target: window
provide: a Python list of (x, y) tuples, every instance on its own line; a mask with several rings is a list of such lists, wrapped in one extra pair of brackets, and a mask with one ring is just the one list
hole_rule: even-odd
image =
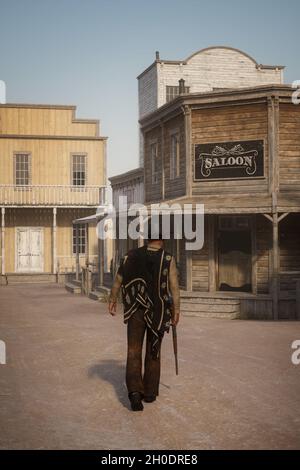
[[(78, 250), (79, 254), (85, 254), (86, 252), (86, 225), (84, 224), (77, 224), (78, 232)], [(73, 228), (73, 254), (76, 254), (76, 225), (74, 225)]]
[(124, 196), (128, 197), (127, 198), (127, 203), (128, 205), (133, 204), (134, 200), (134, 189), (132, 188), (127, 188), (125, 189), (124, 190)]
[(74, 154), (72, 156), (72, 185), (75, 186), (85, 186), (86, 182), (86, 155), (82, 155)]
[[(166, 101), (167, 103), (179, 96), (179, 86), (166, 86)], [(184, 92), (185, 94), (189, 93), (190, 87), (184, 87)]]
[(171, 139), (170, 158), (170, 179), (174, 179), (180, 176), (180, 152), (179, 137), (179, 133), (175, 133), (171, 135)]
[(241, 230), (246, 230), (250, 229), (250, 221), (248, 217), (246, 216), (219, 216), (219, 229), (222, 230), (227, 230), (231, 231), (236, 230), (236, 231)]
[(158, 160), (157, 147), (157, 143), (152, 143), (150, 147), (151, 163), (152, 183), (152, 184), (156, 184), (158, 181)]
[(15, 184), (18, 186), (23, 186), (30, 185), (30, 180), (31, 180), (30, 176), (31, 170), (30, 154), (28, 153), (17, 153), (14, 155), (15, 171)]

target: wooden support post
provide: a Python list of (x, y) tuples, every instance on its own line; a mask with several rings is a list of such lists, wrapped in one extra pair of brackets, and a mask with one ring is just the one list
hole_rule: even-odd
[(144, 216), (141, 214), (139, 214), (139, 234), (138, 243), (138, 247), (140, 247), (144, 246), (145, 242), (144, 237)]
[(75, 225), (76, 243), (76, 281), (79, 281), (80, 263), (79, 258), (79, 229), (78, 224)]
[(251, 233), (252, 263), (252, 293), (256, 295), (257, 295), (257, 232), (256, 215), (252, 215), (251, 220)]
[(160, 121), (161, 135), (161, 166), (162, 164), (161, 173), (161, 177), (162, 181), (161, 186), (161, 200), (163, 201), (165, 198), (165, 172), (164, 153), (164, 143), (165, 145), (164, 138), (164, 125), (163, 121)]
[(52, 255), (53, 263), (52, 270), (53, 274), (56, 274), (57, 272), (57, 209), (55, 206), (53, 209), (53, 235), (52, 240), (53, 246), (52, 244), (53, 251)]
[(268, 98), (268, 129), (269, 151), (269, 193), (272, 198), (272, 225), (273, 239), (272, 262), (272, 269), (271, 273), (272, 287), (273, 311), (273, 318), (278, 321), (279, 315), (279, 295), (280, 289), (279, 266), (279, 249), (278, 232), (279, 222), (277, 201), (277, 197), (279, 190), (279, 100), (278, 96), (272, 96)]
[(86, 239), (85, 256), (85, 260), (86, 286), (85, 292), (88, 297), (90, 290), (90, 278), (91, 274), (89, 270), (89, 225), (87, 224), (85, 224), (85, 233)]
[(99, 266), (100, 269), (99, 274), (99, 285), (102, 286), (104, 285), (104, 251), (105, 245), (104, 240), (99, 240), (99, 261), (100, 259)]
[(279, 228), (278, 220), (278, 216), (277, 212), (273, 214), (273, 242), (272, 265), (273, 263), (272, 270), (272, 288), (273, 310), (273, 316), (274, 320), (278, 320), (279, 316), (278, 309), (279, 311), (279, 292), (280, 288), (279, 271), (279, 253), (278, 226)]
[[(186, 290), (190, 292), (193, 290), (193, 251), (189, 250), (184, 250), (186, 262)], [(191, 216), (194, 218), (195, 216), (196, 215)], [(184, 242), (186, 241), (184, 238)]]
[(300, 320), (300, 279), (297, 279), (296, 282), (296, 316), (297, 320)]
[(191, 141), (191, 128), (192, 130), (191, 121), (191, 108), (186, 104), (182, 109), (184, 116), (185, 141), (185, 146), (186, 168), (186, 195), (191, 196), (192, 194), (192, 183), (193, 179), (192, 175), (193, 161)]
[(3, 206), (1, 209), (1, 272), (3, 276), (5, 273), (5, 209)]
[(215, 216), (213, 215), (209, 215), (208, 218), (208, 228), (209, 260), (209, 291), (211, 292), (215, 292), (216, 290), (216, 272), (215, 249)]
[(85, 224), (86, 243), (86, 252), (85, 250), (86, 265), (88, 268), (89, 262), (89, 225), (87, 224)]

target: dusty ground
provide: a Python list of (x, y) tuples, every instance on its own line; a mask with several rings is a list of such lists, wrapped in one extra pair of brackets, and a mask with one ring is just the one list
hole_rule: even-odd
[(126, 346), (125, 331), (121, 314), (115, 319), (106, 314), (105, 305), (80, 297), (75, 297), (56, 285), (21, 285), (0, 287), (0, 338), (7, 343), (7, 365), (0, 365), (0, 448), (105, 449), (197, 449), (300, 448), (300, 367), (291, 364), (291, 342), (300, 338), (300, 323), (277, 323), (218, 320), (204, 320), (197, 318), (183, 317), (178, 328), (180, 359), (180, 375), (175, 377), (171, 335), (164, 339), (160, 398), (155, 404), (145, 404), (144, 413), (134, 413), (129, 410), (124, 380), (124, 365)]

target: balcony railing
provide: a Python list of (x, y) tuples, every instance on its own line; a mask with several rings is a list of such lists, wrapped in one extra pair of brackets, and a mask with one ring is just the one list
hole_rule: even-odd
[(95, 207), (99, 205), (105, 204), (105, 193), (106, 188), (103, 186), (79, 186), (57, 185), (28, 185), (24, 186), (10, 185), (0, 185), (0, 205), (9, 206), (91, 206)]

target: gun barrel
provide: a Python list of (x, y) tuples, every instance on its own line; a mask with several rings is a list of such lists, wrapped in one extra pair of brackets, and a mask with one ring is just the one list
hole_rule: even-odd
[(173, 341), (173, 345), (175, 360), (175, 367), (176, 375), (178, 375), (178, 355), (177, 338), (177, 333), (176, 326), (174, 325), (172, 325), (172, 331)]

